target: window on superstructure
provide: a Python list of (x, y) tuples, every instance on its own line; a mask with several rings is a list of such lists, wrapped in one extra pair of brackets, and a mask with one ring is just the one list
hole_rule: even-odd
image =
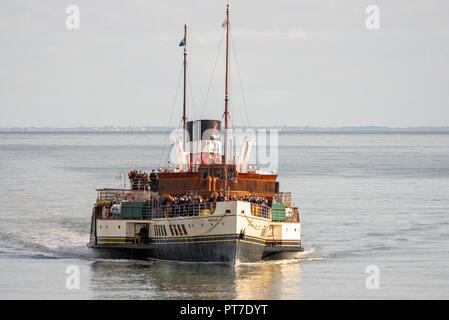
[(210, 168), (203, 168), (202, 171), (202, 178), (205, 179), (209, 176), (212, 176), (212, 169)]
[(216, 177), (222, 179), (223, 177), (223, 169), (219, 168), (215, 168), (214, 171), (214, 177)]

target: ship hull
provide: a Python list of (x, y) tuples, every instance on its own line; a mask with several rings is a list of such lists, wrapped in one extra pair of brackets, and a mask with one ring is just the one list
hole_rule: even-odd
[(303, 252), (304, 250), (301, 244), (301, 225), (299, 221), (297, 222), (272, 222), (270, 225), (270, 229), (267, 234), (266, 243), (265, 249), (263, 254), (263, 258), (269, 257), (272, 258), (291, 258), (297, 256), (298, 252)]
[[(147, 220), (143, 219), (93, 219), (91, 240), (88, 246), (96, 257), (110, 259), (114, 258), (127, 259), (165, 260), (200, 263), (204, 262), (234, 264), (242, 262), (253, 262), (261, 260), (265, 250), (265, 239), (262, 234), (269, 227), (270, 219), (259, 216), (252, 216), (251, 204), (240, 201), (218, 202), (213, 214), (206, 215), (167, 217)], [(149, 230), (148, 239), (139, 239), (133, 236), (143, 227)]]
[(94, 245), (88, 245), (90, 251), (95, 258), (106, 259), (120, 259), (141, 260), (145, 260), (154, 255), (154, 248), (149, 248), (143, 247), (139, 248), (123, 246), (116, 246)]
[(220, 263), (233, 264), (245, 262), (255, 262), (261, 260), (265, 249), (265, 243), (263, 239), (247, 238), (240, 239), (238, 235), (221, 235), (223, 236), (203, 237), (196, 239), (189, 238), (183, 239), (160, 239), (152, 244), (136, 246), (132, 244), (114, 245), (88, 245), (95, 257), (106, 259), (131, 259), (162, 260), (199, 263)]
[(287, 259), (296, 257), (298, 253), (305, 251), (301, 246), (300, 240), (296, 241), (291, 241), (283, 245), (280, 241), (274, 245), (268, 241), (266, 246), (262, 257), (265, 258), (269, 257), (272, 258), (278, 258)]

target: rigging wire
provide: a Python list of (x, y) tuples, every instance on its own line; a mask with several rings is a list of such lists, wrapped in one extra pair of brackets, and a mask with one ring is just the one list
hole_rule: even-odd
[(225, 29), (222, 30), (222, 35), (221, 40), (219, 46), (214, 64), (213, 69), (206, 94), (200, 117), (201, 118), (203, 117), (209, 94), (213, 80), (218, 60), (220, 55), (221, 49), (222, 46), (225, 33)]
[(186, 67), (188, 80), (190, 95), (192, 106), (194, 118), (195, 120), (197, 115), (196, 113), (196, 110), (194, 102), (192, 88), (191, 84), (192, 82), (190, 76), (190, 70), (188, 64), (187, 65), (187, 69)]
[(241, 76), (239, 65), (237, 57), (235, 45), (233, 39), (232, 34), (230, 34), (231, 41), (232, 45), (233, 52), (234, 54), (235, 64), (237, 68), (237, 72), (239, 80), (241, 92), (242, 94), (242, 99), (248, 127), (250, 126), (247, 104), (242, 81)]
[[(163, 154), (165, 151), (165, 146), (166, 146), (170, 128), (170, 124), (171, 124), (175, 107), (179, 92), (182, 76), (183, 70), (183, 66), (182, 64), (179, 76), (177, 88), (175, 96), (172, 104), (169, 121), (168, 120), (167, 127), (167, 131), (166, 131), (161, 151), (159, 163), (159, 167), (161, 167)], [(168, 153), (167, 158), (168, 160), (169, 155)]]
[[(234, 107), (233, 100), (233, 93), (232, 86), (233, 82), (231, 80), (232, 78), (231, 73), (232, 75), (232, 70), (231, 55), (229, 55), (228, 60), (229, 67), (228, 72), (229, 85), (228, 96), (229, 101), (228, 110), (228, 117), (230, 124), (230, 128), (232, 128), (235, 126), (234, 125), (231, 118), (231, 114), (230, 110), (233, 110), (233, 105)], [(229, 26), (229, 35), (231, 36), (231, 29)]]

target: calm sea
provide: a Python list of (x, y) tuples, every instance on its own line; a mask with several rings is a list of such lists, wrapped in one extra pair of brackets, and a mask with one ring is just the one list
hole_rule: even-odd
[[(0, 298), (5, 299), (316, 299), (382, 299), (449, 298), (449, 134), (425, 133), (304, 133), (279, 134), (279, 180), (282, 191), (291, 191), (294, 202), (300, 209), (305, 252), (290, 260), (274, 260), (235, 266), (208, 264), (189, 264), (119, 260), (97, 260), (90, 256), (87, 247), (91, 210), (96, 198), (95, 188), (120, 187), (119, 173), (127, 170), (130, 159), (133, 167), (149, 170), (159, 167), (167, 158), (166, 137), (159, 133), (0, 133)], [(66, 289), (67, 266), (78, 266), (80, 273), (80, 289)], [(377, 276), (379, 287), (372, 289), (372, 276)]]

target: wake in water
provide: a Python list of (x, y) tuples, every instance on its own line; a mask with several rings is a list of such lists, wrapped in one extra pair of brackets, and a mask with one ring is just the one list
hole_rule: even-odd
[(0, 230), (2, 254), (12, 258), (50, 259), (84, 259), (91, 260), (93, 257), (89, 252), (86, 245), (89, 239), (85, 236), (64, 228), (53, 228), (43, 231), (41, 228), (38, 232), (32, 233), (24, 233), (23, 230), (10, 228), (8, 231), (4, 230)]
[(311, 248), (302, 252), (282, 253), (272, 255), (267, 257), (260, 261), (256, 262), (238, 262), (237, 265), (257, 265), (278, 264), (286, 264), (297, 263), (301, 261), (319, 261), (331, 257), (330, 255), (326, 255), (316, 254), (314, 248)]

